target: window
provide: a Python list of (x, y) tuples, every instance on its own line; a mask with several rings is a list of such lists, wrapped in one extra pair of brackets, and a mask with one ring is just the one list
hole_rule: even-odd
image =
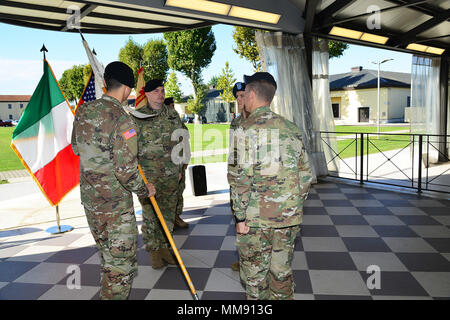
[(11, 115), (9, 115), (9, 120), (12, 120), (13, 118), (13, 116)]
[(8, 104), (8, 109), (12, 109), (12, 104)]
[(339, 103), (334, 103), (332, 104), (333, 116), (335, 118), (340, 118), (340, 107)]
[(23, 104), (20, 104), (20, 108), (22, 109), (23, 108)]
[(407, 107), (410, 107), (411, 105), (411, 97), (409, 96), (407, 96)]

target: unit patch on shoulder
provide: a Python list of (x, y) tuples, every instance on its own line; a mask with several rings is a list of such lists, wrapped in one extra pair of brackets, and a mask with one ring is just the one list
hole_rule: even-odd
[(126, 140), (127, 140), (131, 138), (134, 136), (136, 136), (136, 131), (133, 129), (129, 129), (129, 130), (124, 132), (123, 135)]

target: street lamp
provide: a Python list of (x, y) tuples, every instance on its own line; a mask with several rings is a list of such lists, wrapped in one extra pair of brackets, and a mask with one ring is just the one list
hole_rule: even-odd
[(379, 139), (380, 129), (380, 65), (388, 61), (395, 60), (390, 58), (391, 59), (386, 59), (379, 62), (372, 62), (373, 64), (377, 64), (378, 66), (377, 87), (377, 135)]

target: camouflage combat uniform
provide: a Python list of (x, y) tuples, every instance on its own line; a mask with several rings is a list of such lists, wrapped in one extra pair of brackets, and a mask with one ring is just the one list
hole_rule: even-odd
[[(246, 286), (247, 299), (293, 299), (294, 285), (291, 264), (293, 256), (294, 242), (302, 220), (303, 203), (306, 199), (311, 182), (311, 172), (303, 144), (300, 130), (291, 122), (271, 111), (269, 107), (260, 107), (253, 111), (241, 125), (244, 133), (250, 143), (244, 144), (245, 148), (239, 153), (235, 183), (231, 196), (233, 203), (234, 214), (237, 222), (245, 220), (250, 229), (249, 233), (245, 235), (238, 234), (236, 244), (240, 258), (240, 275)], [(248, 159), (240, 157), (247, 154)]]
[[(178, 217), (182, 214), (184, 205), (183, 193), (185, 189), (185, 181), (186, 169), (188, 164), (190, 160), (190, 148), (189, 151), (188, 159), (181, 170), (182, 178), (179, 183), (178, 190), (177, 195), (178, 193), (178, 199), (176, 207), (176, 216), (178, 216)], [(188, 129), (185, 124), (182, 122), (182, 128), (188, 131)], [(189, 143), (186, 144), (189, 146)]]
[[(231, 190), (235, 187), (235, 178), (237, 175), (237, 154), (238, 150), (237, 145), (238, 141), (235, 137), (237, 130), (245, 119), (242, 112), (239, 116), (233, 119), (230, 125), (229, 140), (230, 147), (229, 148), (228, 163), (227, 167), (228, 171), (227, 175), (227, 179), (230, 186), (230, 195), (232, 192)], [(233, 213), (233, 209), (232, 200), (230, 198), (230, 205)]]
[(88, 223), (101, 257), (101, 284), (100, 299), (126, 299), (129, 294), (133, 279), (137, 272), (137, 260), (136, 256), (138, 231), (133, 207), (132, 192), (142, 197), (148, 196), (148, 191), (138, 171), (137, 152), (137, 137), (135, 124), (131, 118), (126, 114), (118, 100), (104, 94), (101, 99), (86, 103), (79, 108), (75, 116), (72, 137), (72, 146), (74, 153), (80, 156), (80, 183), (81, 201), (84, 207)]
[[(155, 186), (156, 190), (155, 198), (169, 230), (173, 231), (175, 217), (178, 199), (178, 192), (179, 184), (178, 177), (184, 167), (183, 164), (177, 164), (173, 162), (171, 156), (173, 148), (180, 142), (177, 140), (172, 142), (172, 133), (177, 129), (182, 129), (182, 123), (178, 114), (175, 110), (163, 105), (161, 109), (157, 110), (153, 109), (148, 105), (138, 110), (143, 114), (152, 115), (152, 117), (145, 119), (134, 118), (139, 130), (138, 145), (138, 160), (149, 182)], [(170, 248), (170, 245), (166, 237), (158, 218), (148, 197), (139, 197), (142, 208), (143, 216), (142, 233), (144, 242), (146, 246), (146, 250), (157, 250), (163, 248)]]

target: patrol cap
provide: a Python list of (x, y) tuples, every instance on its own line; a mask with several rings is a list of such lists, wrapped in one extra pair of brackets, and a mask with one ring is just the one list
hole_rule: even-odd
[(165, 105), (170, 105), (170, 104), (174, 103), (174, 101), (173, 97), (169, 97), (165, 99), (164, 102)]
[(133, 88), (135, 84), (134, 74), (132, 70), (129, 66), (122, 62), (118, 61), (115, 61), (108, 64), (105, 69), (104, 74), (104, 78), (105, 80), (109, 79), (113, 79), (128, 87)]
[(236, 99), (237, 97), (237, 92), (241, 91), (245, 91), (245, 83), (241, 82), (237, 82), (237, 84), (236, 82), (233, 88), (233, 94)]
[(144, 91), (146, 92), (150, 92), (156, 89), (157, 87), (164, 86), (164, 81), (161, 79), (153, 79), (149, 81), (148, 81), (145, 86)]
[(244, 81), (246, 85), (247, 85), (252, 82), (260, 80), (266, 81), (273, 85), (275, 85), (274, 86), (276, 90), (277, 86), (276, 82), (274, 78), (270, 73), (266, 72), (257, 72), (250, 76), (244, 75)]

